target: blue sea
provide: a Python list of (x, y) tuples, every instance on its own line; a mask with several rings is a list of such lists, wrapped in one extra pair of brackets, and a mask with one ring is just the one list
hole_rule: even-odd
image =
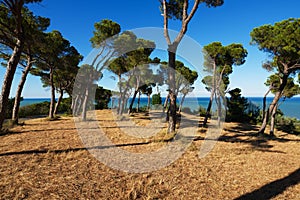
[[(290, 99), (286, 99), (284, 102), (280, 103), (279, 109), (287, 116), (294, 117), (298, 119), (300, 119), (300, 97), (294, 97)], [(198, 107), (201, 106), (205, 108), (207, 107), (209, 99), (208, 97), (202, 97), (194, 98), (190, 97), (185, 99), (183, 107), (188, 107), (192, 110), (198, 110)], [(21, 106), (23, 106), (42, 102), (47, 101), (51, 102), (49, 98), (23, 98), (25, 99), (21, 102)], [(263, 98), (261, 97), (247, 97), (248, 101), (252, 103), (261, 108), (262, 108), (262, 102)], [(146, 98), (141, 98), (140, 102), (140, 106), (146, 106), (147, 104), (148, 99)], [(268, 96), (267, 101), (268, 105), (272, 100), (273, 98)], [(162, 98), (163, 103), (165, 99), (166, 98)], [(136, 102), (135, 101), (134, 107), (136, 106)], [(109, 103), (109, 106), (111, 106), (111, 103)], [(116, 101), (115, 104), (116, 106)]]

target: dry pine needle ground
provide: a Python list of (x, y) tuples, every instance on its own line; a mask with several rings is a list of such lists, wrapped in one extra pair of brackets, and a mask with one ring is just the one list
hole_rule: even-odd
[[(226, 124), (222, 135), (213, 150), (205, 158), (199, 159), (198, 154), (205, 135), (199, 131), (199, 138), (194, 141), (182, 157), (170, 165), (160, 170), (149, 173), (133, 174), (111, 169), (100, 162), (85, 149), (75, 127), (73, 118), (63, 117), (56, 121), (48, 121), (44, 119), (36, 119), (26, 120), (23, 126), (12, 128), (10, 134), (0, 136), (0, 199), (296, 199), (300, 199), (300, 137), (279, 132), (276, 133), (277, 137), (272, 139), (254, 136), (257, 127), (248, 126), (240, 124), (230, 123)], [(125, 147), (129, 151), (140, 152), (160, 148), (166, 136), (160, 136), (153, 141), (163, 140), (160, 142), (150, 142), (144, 139), (138, 140), (132, 137), (124, 136), (114, 124), (110, 111), (105, 110), (97, 112), (100, 125), (110, 127), (105, 130), (108, 137), (114, 142), (119, 144), (124, 143), (145, 142), (145, 145)], [(144, 123), (141, 119), (138, 123)]]

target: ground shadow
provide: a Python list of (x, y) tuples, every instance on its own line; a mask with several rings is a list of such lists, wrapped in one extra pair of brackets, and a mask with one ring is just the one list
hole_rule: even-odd
[(265, 185), (262, 187), (249, 193), (243, 195), (235, 199), (236, 200), (246, 200), (263, 199), (265, 200), (273, 198), (282, 193), (288, 188), (297, 184), (300, 183), (300, 168), (293, 172), (289, 175), (281, 179), (277, 180)]

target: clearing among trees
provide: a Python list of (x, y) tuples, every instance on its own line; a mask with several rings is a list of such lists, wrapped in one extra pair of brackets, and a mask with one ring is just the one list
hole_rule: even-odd
[[(232, 123), (226, 123), (222, 134), (213, 150), (203, 160), (198, 157), (199, 150), (205, 135), (200, 127), (197, 137), (182, 157), (167, 167), (150, 173), (132, 174), (114, 170), (102, 164), (85, 149), (78, 135), (72, 117), (61, 117), (58, 121), (50, 121), (41, 118), (26, 120), (24, 125), (12, 128), (9, 134), (1, 135), (0, 154), (0, 199), (135, 199), (255, 199), (300, 199), (300, 151), (299, 147), (300, 137), (277, 131), (274, 138), (257, 137), (256, 133), (259, 127), (244, 124)], [(147, 142), (143, 145), (134, 145), (139, 141), (135, 138), (124, 135), (112, 120), (111, 111), (107, 110), (97, 111), (100, 122), (108, 136), (117, 144), (128, 144), (121, 147), (129, 151), (136, 152), (147, 151), (165, 144), (163, 136), (160, 141), (152, 142)], [(142, 115), (136, 114), (135, 119), (140, 124), (146, 123)]]

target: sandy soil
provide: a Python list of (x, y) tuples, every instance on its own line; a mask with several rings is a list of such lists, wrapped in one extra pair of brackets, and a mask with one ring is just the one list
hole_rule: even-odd
[[(0, 199), (279, 199), (300, 199), (300, 137), (276, 131), (276, 138), (260, 137), (255, 135), (257, 127), (249, 125), (233, 123), (225, 124), (224, 130), (213, 150), (204, 158), (198, 158), (199, 150), (204, 141), (205, 134), (202, 128), (198, 129), (196, 138), (181, 157), (166, 167), (152, 172), (142, 173), (131, 173), (115, 170), (102, 163), (86, 150), (74, 124), (74, 119), (67, 117), (63, 117), (56, 121), (48, 121), (44, 119), (34, 119), (26, 120), (24, 125), (13, 128), (9, 133), (0, 136)], [(129, 152), (142, 153), (154, 151), (170, 143), (170, 135), (159, 134), (151, 138), (141, 139), (124, 134), (117, 126), (110, 111), (97, 111), (99, 122), (108, 138), (119, 146), (113, 148), (121, 148)], [(136, 122), (143, 125), (147, 124), (147, 117), (135, 116)]]

